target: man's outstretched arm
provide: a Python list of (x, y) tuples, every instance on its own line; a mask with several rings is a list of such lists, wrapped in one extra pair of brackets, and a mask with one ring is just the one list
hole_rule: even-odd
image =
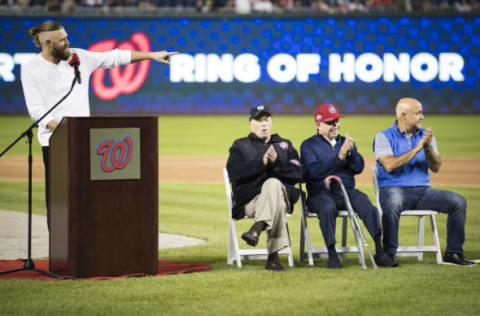
[(154, 60), (161, 63), (170, 64), (170, 57), (176, 54), (178, 54), (178, 52), (169, 52), (165, 51), (151, 52), (131, 51), (131, 63), (149, 59)]

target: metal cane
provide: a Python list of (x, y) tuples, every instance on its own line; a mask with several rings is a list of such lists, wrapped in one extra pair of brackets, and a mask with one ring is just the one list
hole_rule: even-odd
[(341, 187), (350, 221), (350, 222), (354, 237), (356, 241), (359, 254), (360, 263), (364, 269), (367, 269), (363, 252), (362, 241), (364, 247), (365, 247), (373, 265), (374, 269), (378, 268), (376, 264), (373, 256), (369, 248), (367, 241), (359, 223), (357, 214), (355, 213), (351, 204), (346, 190), (341, 179), (337, 176), (332, 175), (325, 178), (325, 184), (327, 189), (330, 190), (330, 184), (332, 180), (336, 181)]

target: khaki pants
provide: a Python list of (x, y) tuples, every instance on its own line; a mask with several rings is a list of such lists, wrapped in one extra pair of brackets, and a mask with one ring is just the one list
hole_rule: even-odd
[(254, 218), (255, 222), (263, 221), (266, 223), (267, 245), (267, 250), (269, 254), (277, 252), (290, 245), (289, 240), (286, 217), (286, 213), (289, 206), (288, 196), (285, 187), (278, 179), (271, 178), (263, 183), (261, 193), (251, 200), (245, 207), (245, 213), (247, 217)]

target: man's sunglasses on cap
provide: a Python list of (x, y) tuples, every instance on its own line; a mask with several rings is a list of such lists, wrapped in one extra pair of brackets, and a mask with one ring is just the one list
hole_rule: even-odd
[(336, 119), (334, 120), (322, 122), (324, 123), (331, 126), (338, 125), (339, 123), (339, 119)]

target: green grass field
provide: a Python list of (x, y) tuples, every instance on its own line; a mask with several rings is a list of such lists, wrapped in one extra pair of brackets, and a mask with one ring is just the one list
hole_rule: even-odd
[[(289, 226), (296, 267), (283, 273), (265, 272), (262, 261), (246, 262), (242, 270), (226, 264), (228, 221), (224, 184), (186, 183), (160, 183), (159, 188), (159, 228), (161, 232), (181, 234), (206, 240), (204, 245), (159, 251), (159, 257), (165, 260), (208, 263), (212, 267), (212, 271), (192, 274), (102, 281), (40, 281), (0, 280), (0, 315), (53, 314), (108, 315), (112, 314), (129, 315), (159, 314), (172, 315), (284, 315), (288, 314), (303, 315), (409, 315), (475, 315), (480, 313), (480, 301), (477, 287), (480, 282), (480, 267), (468, 268), (436, 265), (433, 254), (426, 254), (423, 262), (418, 262), (412, 258), (399, 258), (400, 266), (394, 269), (362, 270), (355, 255), (348, 255), (343, 269), (336, 271), (326, 270), (326, 260), (316, 259), (314, 268), (297, 262), (300, 221), (298, 207), (289, 219)], [(246, 116), (167, 116), (159, 118), (159, 148), (161, 156), (226, 156), (233, 139), (248, 134), (248, 121)], [(442, 157), (480, 157), (479, 134), (480, 116), (431, 116), (426, 119), (424, 125), (433, 127)], [(342, 134), (346, 132), (353, 137), (364, 156), (371, 156), (371, 142), (376, 132), (391, 125), (394, 119), (390, 116), (352, 116), (342, 120)], [(461, 194), (468, 200), (465, 253), (468, 258), (480, 259), (480, 187), (448, 187)], [(298, 149), (301, 141), (315, 133), (311, 116), (276, 116), (274, 120), (274, 130), (291, 139)], [(14, 181), (0, 180), (0, 209), (24, 212), (26, 208), (26, 181)], [(30, 122), (27, 117), (0, 117), (0, 150), (6, 147)], [(416, 221), (401, 219), (400, 243), (414, 243), (416, 238)], [(34, 213), (45, 214), (43, 181), (35, 181), (33, 187)], [(317, 219), (310, 219), (309, 223), (314, 245), (323, 245)], [(446, 216), (437, 216), (442, 247), (446, 242)], [(18, 156), (26, 153), (26, 145), (23, 140), (7, 155)], [(236, 224), (239, 231), (248, 229), (248, 221)], [(372, 186), (363, 185), (359, 188), (372, 196)], [(39, 147), (35, 140), (35, 159), (41, 159)], [(427, 242), (432, 241), (428, 234)]]
[[(243, 116), (159, 116), (159, 155), (164, 156), (221, 156), (228, 155), (228, 149), (231, 145), (234, 138), (244, 137), (249, 132), (247, 115)], [(480, 147), (477, 140), (480, 139), (480, 116), (427, 116), (423, 124), (424, 127), (431, 127), (438, 139), (439, 149), (443, 157), (480, 157)], [(355, 141), (361, 153), (366, 157), (373, 157), (372, 148), (372, 142), (377, 132), (391, 126), (394, 120), (394, 116), (368, 116), (358, 115), (343, 118), (341, 122), (341, 134), (348, 133)], [(315, 127), (313, 121), (313, 116), (274, 116), (274, 131), (285, 137), (290, 139), (298, 150), (302, 141), (315, 133)], [(32, 123), (27, 116), (0, 116), (0, 150), (4, 149), (24, 131)], [(25, 140), (22, 140), (8, 152), (6, 156), (24, 155), (28, 149)], [(35, 135), (34, 144), (34, 154), (41, 156), (41, 150)]]

